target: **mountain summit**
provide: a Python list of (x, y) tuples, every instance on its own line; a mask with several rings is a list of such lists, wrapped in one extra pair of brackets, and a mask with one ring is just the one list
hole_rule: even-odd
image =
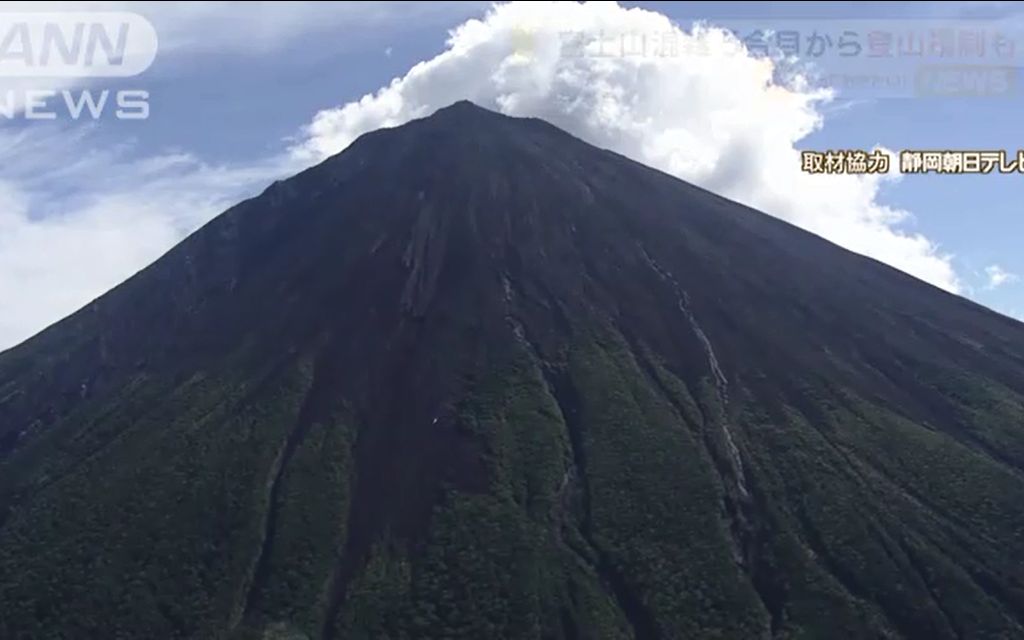
[(779, 221), (572, 137), (541, 120), (508, 118), (463, 102), (406, 125), (364, 135), (342, 153), (225, 212), (129, 281), (0, 358), (0, 634), (1, 638), (522, 638), (578, 639), (785, 638), (1024, 638), (1024, 326)]

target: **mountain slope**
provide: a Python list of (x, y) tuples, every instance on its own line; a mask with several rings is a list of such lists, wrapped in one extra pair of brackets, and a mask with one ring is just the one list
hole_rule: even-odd
[(507, 118), (460, 102), (424, 120), (363, 136), (343, 153), (229, 210), (119, 288), (0, 358), (0, 637), (365, 638), (1014, 638), (1024, 631), (1024, 326), (805, 232), (568, 136), (543, 121)]

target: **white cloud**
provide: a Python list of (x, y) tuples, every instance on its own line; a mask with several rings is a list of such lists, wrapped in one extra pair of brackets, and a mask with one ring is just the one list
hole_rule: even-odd
[[(419, 64), (378, 92), (339, 107), (320, 112), (306, 129), (306, 139), (292, 150), (296, 156), (310, 162), (340, 151), (362, 133), (384, 126), (395, 126), (464, 98), (507, 114), (541, 117), (590, 142), (613, 150), (801, 226), (847, 248), (874, 257), (949, 291), (962, 288), (950, 258), (925, 236), (904, 230), (900, 225), (912, 219), (908, 212), (879, 203), (883, 178), (801, 173), (797, 143), (823, 124), (822, 108), (832, 95), (809, 89), (799, 76), (741, 52), (737, 41), (719, 29), (700, 27), (685, 33), (659, 13), (607, 3), (518, 2), (494, 7), (483, 20), (469, 20), (451, 32), (446, 51)], [(646, 36), (647, 55), (614, 54), (622, 36), (631, 38), (638, 33)], [(679, 54), (660, 56), (653, 47), (674, 38)], [(583, 36), (586, 50), (579, 50), (571, 33)]]
[(986, 290), (993, 290), (1003, 285), (1015, 283), (1019, 280), (1019, 276), (1013, 273), (1008, 272), (996, 263), (985, 268), (985, 273), (988, 279), (986, 286)]

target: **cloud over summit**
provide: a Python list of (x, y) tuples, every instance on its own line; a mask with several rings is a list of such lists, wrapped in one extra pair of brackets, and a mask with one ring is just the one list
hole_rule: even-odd
[(445, 52), (421, 62), (376, 92), (339, 107), (321, 111), (305, 129), (305, 139), (291, 150), (298, 157), (312, 162), (342, 150), (362, 133), (422, 117), (461, 98), (509, 115), (541, 117), (598, 146), (605, 147), (803, 227), (849, 249), (871, 256), (947, 290), (960, 291), (960, 283), (950, 260), (928, 238), (900, 227), (910, 213), (880, 204), (879, 191), (887, 176), (807, 175), (800, 170), (798, 143), (823, 124), (822, 106), (833, 97), (830, 92), (810, 88), (800, 75), (777, 67), (770, 59), (748, 55), (728, 32), (704, 24), (685, 31), (659, 13), (602, 2), (515, 2), (496, 6), (482, 19), (468, 20), (451, 32)]

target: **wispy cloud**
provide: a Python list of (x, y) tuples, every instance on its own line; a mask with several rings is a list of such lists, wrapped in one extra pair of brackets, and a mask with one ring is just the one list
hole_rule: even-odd
[(243, 166), (209, 165), (186, 153), (141, 156), (130, 142), (107, 149), (93, 143), (95, 132), (86, 127), (65, 128), (53, 125), (33, 127), (30, 136), (23, 132), (13, 134), (0, 131), (0, 146), (19, 161), (0, 164), (0, 300), (7, 301), (0, 316), (0, 349), (11, 346), (94, 299), (152, 261), (200, 225), (241, 198), (251, 195), (270, 181), (298, 169), (284, 155)]
[(999, 287), (1019, 281), (1019, 275), (1009, 272), (996, 263), (985, 268), (985, 274), (988, 280), (986, 286), (986, 290), (993, 290)]

